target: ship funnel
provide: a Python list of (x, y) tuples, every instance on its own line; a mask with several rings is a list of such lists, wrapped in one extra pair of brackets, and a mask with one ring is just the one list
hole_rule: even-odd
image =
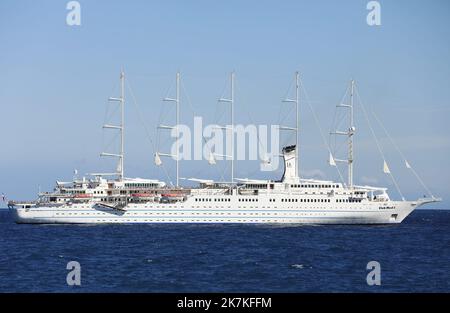
[(282, 149), (282, 156), (284, 160), (284, 172), (282, 180), (284, 182), (297, 182), (299, 178), (296, 175), (296, 168), (297, 164), (296, 155), (296, 145), (290, 145), (292, 146), (287, 146)]

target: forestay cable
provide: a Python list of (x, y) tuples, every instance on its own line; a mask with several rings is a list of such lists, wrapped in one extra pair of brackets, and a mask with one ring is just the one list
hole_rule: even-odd
[(403, 201), (405, 200), (405, 199), (392, 173), (388, 167), (387, 166), (386, 159), (382, 149), (376, 136), (369, 119), (368, 116), (367, 112), (359, 94), (358, 88), (355, 88), (355, 92), (357, 96), (362, 109), (366, 120), (377, 147), (379, 152), (383, 159), (384, 163), (384, 169), (385, 173), (389, 174), (393, 182), (395, 187), (400, 195)]
[(377, 121), (381, 127), (384, 131), (386, 135), (389, 139), (400, 155), (403, 159), (407, 168), (410, 169), (419, 182), (430, 196), (430, 197), (434, 199), (435, 198), (434, 196), (425, 184), (413, 167), (412, 167), (410, 162), (408, 162), (405, 156), (402, 152), (398, 146), (394, 141), (392, 137), (389, 133), (380, 119), (373, 109), (371, 111)]

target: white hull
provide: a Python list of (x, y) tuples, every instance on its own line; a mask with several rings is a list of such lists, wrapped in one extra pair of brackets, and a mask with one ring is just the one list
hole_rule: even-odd
[(156, 203), (142, 204), (132, 204), (125, 207), (123, 211), (107, 208), (101, 208), (93, 203), (80, 204), (68, 206), (50, 207), (38, 207), (26, 208), (14, 206), (12, 209), (17, 223), (47, 224), (59, 223), (64, 224), (93, 224), (116, 223), (225, 223), (310, 224), (393, 224), (400, 223), (415, 209), (426, 201), (388, 201), (390, 202), (349, 204), (338, 206), (326, 207), (303, 205), (280, 207), (259, 206), (255, 205), (245, 207), (238, 205), (234, 206), (229, 204), (222, 206), (190, 206), (186, 203), (169, 205)]

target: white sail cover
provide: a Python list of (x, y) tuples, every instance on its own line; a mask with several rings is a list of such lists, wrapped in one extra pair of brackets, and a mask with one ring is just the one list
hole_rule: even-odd
[(411, 167), (407, 160), (405, 160), (405, 164), (406, 168), (411, 169)]
[(330, 151), (329, 158), (329, 165), (332, 166), (336, 166), (336, 163), (332, 154), (331, 153)]
[(154, 161), (155, 165), (159, 166), (163, 164), (162, 163), (161, 159), (159, 155), (159, 153), (155, 153), (155, 156)]
[(387, 174), (390, 174), (391, 173), (387, 163), (388, 162), (384, 161), (383, 168), (383, 172)]

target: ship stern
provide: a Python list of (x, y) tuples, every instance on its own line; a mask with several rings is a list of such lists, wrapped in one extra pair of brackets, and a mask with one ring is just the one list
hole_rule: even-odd
[(8, 207), (12, 215), (14, 221), (18, 224), (24, 224), (35, 223), (35, 221), (32, 216), (31, 211), (30, 213), (31, 206), (27, 204), (9, 203), (8, 202)]

